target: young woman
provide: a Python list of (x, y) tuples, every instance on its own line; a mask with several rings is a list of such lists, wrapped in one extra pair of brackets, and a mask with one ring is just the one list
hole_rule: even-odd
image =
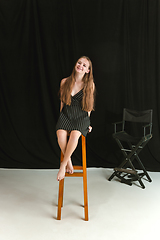
[[(79, 138), (82, 135), (86, 136), (88, 132), (91, 132), (92, 128), (90, 125), (90, 114), (94, 107), (94, 98), (95, 86), (93, 78), (92, 64), (91, 60), (87, 57), (83, 55), (76, 63), (71, 75), (68, 78), (62, 79), (60, 87), (60, 101), (61, 99), (60, 115), (56, 126), (56, 130), (58, 141), (60, 148), (64, 155), (63, 163), (62, 161), (59, 171), (57, 175), (57, 181), (62, 180), (65, 176), (65, 171), (71, 174), (73, 173), (73, 167), (71, 159), (71, 156), (77, 146)], [(68, 141), (67, 142), (67, 138), (68, 132), (70, 133)]]

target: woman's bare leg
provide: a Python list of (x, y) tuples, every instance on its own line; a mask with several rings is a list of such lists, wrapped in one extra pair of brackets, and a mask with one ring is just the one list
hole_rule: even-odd
[(67, 165), (68, 162), (70, 162), (71, 156), (75, 149), (76, 149), (78, 142), (80, 135), (81, 137), (81, 132), (80, 132), (76, 130), (72, 130), (74, 131), (71, 131), (70, 135), (66, 148), (64, 155), (63, 162), (61, 164), (59, 171), (57, 175), (57, 180), (60, 180), (64, 178), (65, 176), (65, 169)]
[[(59, 129), (60, 130), (57, 130), (58, 145), (59, 144), (61, 150), (63, 153), (64, 154), (66, 149), (67, 143), (67, 136), (68, 132), (65, 130)], [(66, 168), (66, 172), (70, 173), (71, 175), (73, 172), (73, 167), (72, 163), (71, 158), (70, 158), (67, 164)]]
[(66, 168), (66, 172), (70, 174), (73, 174), (74, 170), (72, 163), (71, 158), (70, 158), (67, 163)]
[(60, 148), (64, 155), (67, 144), (67, 131), (65, 130), (60, 129), (58, 130), (57, 131), (57, 135), (58, 143)]

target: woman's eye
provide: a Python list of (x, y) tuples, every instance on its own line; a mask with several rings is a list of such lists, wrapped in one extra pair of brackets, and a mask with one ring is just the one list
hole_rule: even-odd
[(83, 66), (86, 67), (85, 63)]

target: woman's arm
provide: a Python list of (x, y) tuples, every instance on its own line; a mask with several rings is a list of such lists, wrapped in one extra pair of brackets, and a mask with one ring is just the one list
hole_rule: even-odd
[[(88, 132), (91, 132), (92, 130), (92, 126), (87, 127), (89, 128)], [(95, 90), (95, 85), (93, 81), (93, 94)], [(92, 111), (90, 111), (89, 113), (88, 111), (88, 116), (90, 117)]]
[(62, 111), (64, 104), (61, 100), (60, 107), (60, 113)]
[[(95, 90), (95, 85), (93, 81), (93, 95)], [(88, 115), (90, 118), (91, 111), (90, 112), (89, 110)]]
[[(61, 88), (64, 83), (65, 82), (67, 78), (65, 78), (61, 80), (60, 89), (60, 97), (61, 95)], [(62, 111), (64, 104), (61, 100), (60, 107), (60, 113)]]
[[(93, 94), (95, 90), (95, 85), (93, 81)], [(93, 131), (92, 130), (92, 126), (89, 126), (89, 132)], [(91, 114), (91, 111), (89, 111), (88, 114), (89, 118)]]
[(88, 116), (90, 117), (91, 112), (92, 111), (88, 112)]

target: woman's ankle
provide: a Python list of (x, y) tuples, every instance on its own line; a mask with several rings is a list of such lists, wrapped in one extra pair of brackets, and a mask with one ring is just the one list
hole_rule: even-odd
[(60, 165), (60, 168), (64, 168), (68, 165), (64, 163), (64, 162), (63, 160)]

